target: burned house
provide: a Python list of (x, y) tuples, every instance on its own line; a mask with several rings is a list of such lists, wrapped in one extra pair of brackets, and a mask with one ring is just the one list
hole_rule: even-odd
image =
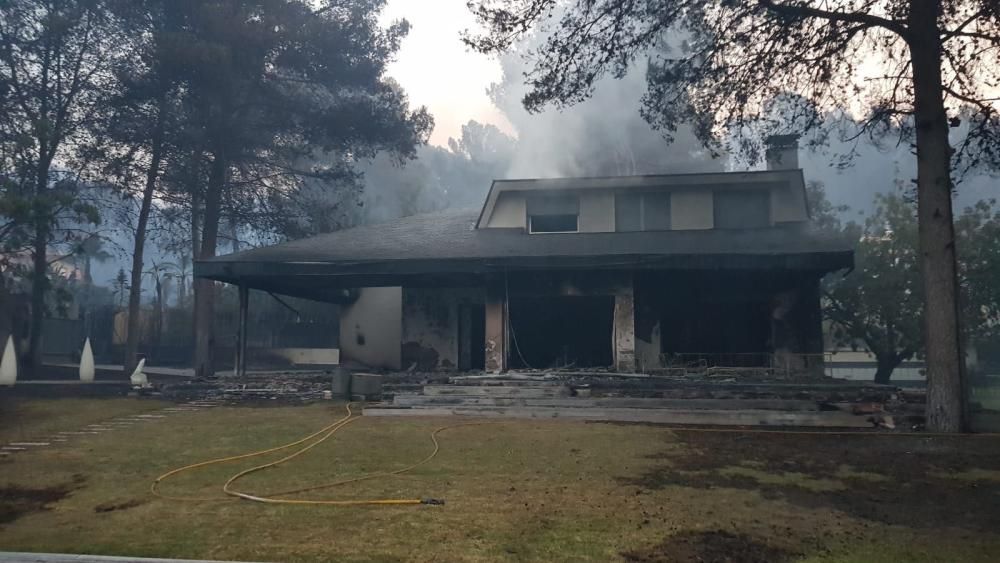
[(820, 366), (823, 352), (819, 284), (823, 274), (852, 266), (851, 246), (811, 229), (802, 170), (798, 169), (794, 147), (771, 151), (766, 171), (616, 177), (496, 180), (481, 208), (408, 217), (391, 223), (360, 227), (216, 258), (197, 264), (197, 275), (247, 288), (341, 303), (340, 348), (342, 360), (391, 369), (506, 369), (607, 366), (622, 372), (655, 370), (691, 360), (738, 367), (781, 365), (794, 370)]

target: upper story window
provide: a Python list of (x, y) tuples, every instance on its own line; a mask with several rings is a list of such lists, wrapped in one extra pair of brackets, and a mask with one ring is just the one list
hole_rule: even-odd
[(579, 199), (577, 195), (555, 194), (536, 195), (529, 198), (527, 202), (528, 226), (530, 233), (544, 233), (577, 232), (579, 228), (578, 220), (579, 216)]
[(615, 229), (619, 232), (666, 230), (671, 230), (671, 205), (670, 192), (618, 192), (615, 197)]
[(743, 229), (769, 227), (771, 223), (770, 196), (769, 190), (759, 189), (744, 189), (740, 190), (722, 190), (714, 192), (714, 228), (733, 229)]

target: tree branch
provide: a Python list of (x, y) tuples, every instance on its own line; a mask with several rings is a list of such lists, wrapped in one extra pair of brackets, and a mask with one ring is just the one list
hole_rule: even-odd
[(909, 34), (909, 30), (905, 25), (898, 21), (865, 13), (845, 12), (826, 10), (799, 5), (790, 5), (777, 3), (772, 0), (758, 0), (760, 5), (776, 14), (800, 18), (812, 18), (825, 19), (830, 21), (845, 22), (864, 24), (870, 27), (880, 27), (893, 32), (905, 39)]

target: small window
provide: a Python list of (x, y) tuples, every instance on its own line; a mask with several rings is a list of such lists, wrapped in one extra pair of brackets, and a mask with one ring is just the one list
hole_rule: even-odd
[(530, 216), (530, 233), (547, 233), (574, 232), (578, 231), (578, 215), (562, 214), (564, 215), (534, 215)]
[(644, 193), (626, 192), (616, 194), (615, 205), (616, 231), (621, 232), (671, 230), (670, 192), (648, 192)]
[(727, 190), (714, 192), (714, 224), (716, 228), (729, 229), (744, 229), (770, 227), (770, 196), (768, 190)]
[(576, 195), (560, 195), (537, 195), (529, 199), (527, 207), (529, 223), (529, 233), (547, 233), (574, 232), (578, 231), (579, 200)]

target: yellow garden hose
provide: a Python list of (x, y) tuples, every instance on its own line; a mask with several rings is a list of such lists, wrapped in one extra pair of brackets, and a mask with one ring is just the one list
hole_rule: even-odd
[(159, 486), (162, 481), (180, 473), (207, 466), (260, 456), (279, 451), (299, 445), (325, 432), (338, 428), (342, 424), (346, 424), (351, 418), (352, 412), (348, 403), (345, 417), (301, 439), (291, 443), (276, 447), (244, 454), (214, 459), (179, 467), (161, 475), (152, 482), (150, 490), (153, 495), (163, 499), (181, 501), (211, 501), (230, 500), (224, 497), (185, 497), (166, 495), (159, 492)]
[(374, 473), (353, 478), (312, 486), (302, 488), (271, 493), (270, 497), (284, 496), (339, 486), (380, 477), (393, 476), (402, 474), (410, 471), (430, 461), (436, 456), (440, 449), (440, 445), (437, 439), (437, 434), (445, 430), (452, 429), (457, 427), (487, 424), (497, 424), (497, 422), (465, 422), (452, 425), (443, 426), (436, 429), (430, 434), (434, 447), (431, 453), (420, 461), (400, 469), (388, 472)]
[(420, 461), (403, 468), (389, 472), (376, 473), (300, 489), (276, 493), (272, 496), (259, 496), (235, 490), (232, 485), (240, 479), (250, 474), (280, 465), (305, 453), (327, 440), (343, 427), (362, 417), (353, 415), (350, 404), (346, 404), (347, 414), (341, 419), (306, 437), (285, 445), (240, 455), (225, 457), (192, 464), (172, 470), (156, 478), (151, 485), (151, 493), (160, 498), (182, 501), (210, 501), (229, 500), (229, 498), (219, 498), (187, 497), (164, 495), (159, 490), (159, 486), (162, 481), (180, 473), (210, 465), (245, 459), (279, 451), (303, 444), (316, 437), (322, 436), (298, 450), (278, 460), (253, 467), (239, 472), (228, 479), (221, 489), (229, 497), (270, 504), (352, 506), (369, 505), (397, 505), (442, 504), (444, 502), (436, 499), (373, 499), (351, 500), (315, 500), (276, 498), (274, 497), (326, 488), (382, 477), (395, 476), (409, 471), (428, 462), (435, 457), (440, 450), (437, 434), (449, 428), (479, 424), (483, 422), (467, 422), (436, 428), (430, 435), (434, 447), (431, 453)]

